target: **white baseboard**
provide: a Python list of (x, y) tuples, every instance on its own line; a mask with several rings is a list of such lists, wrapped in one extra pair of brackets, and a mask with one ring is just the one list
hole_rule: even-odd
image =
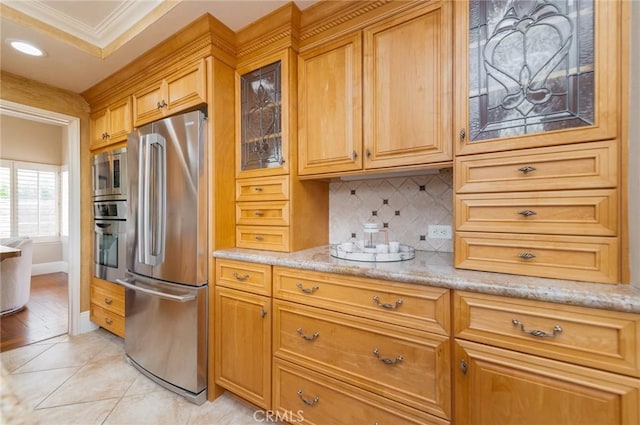
[(80, 313), (79, 322), (78, 333), (80, 334), (92, 331), (100, 327), (94, 323), (90, 321), (90, 311), (85, 311)]
[(32, 264), (31, 275), (34, 276), (39, 275), (59, 272), (63, 272), (68, 273), (68, 263), (63, 261), (58, 261), (54, 262), (42, 263), (36, 264)]

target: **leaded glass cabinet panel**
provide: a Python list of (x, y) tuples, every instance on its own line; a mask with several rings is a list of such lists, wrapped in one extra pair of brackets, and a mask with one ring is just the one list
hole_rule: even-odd
[(607, 139), (615, 137), (615, 120), (611, 116), (617, 101), (617, 82), (609, 76), (617, 75), (618, 59), (615, 41), (619, 35), (616, 20), (617, 2), (585, 0), (473, 0), (468, 2), (456, 2), (456, 26), (459, 66), (457, 70), (457, 98), (459, 102), (458, 126), (460, 145), (457, 153), (469, 153)]
[(279, 61), (246, 73), (240, 77), (241, 117), (241, 139), (240, 143), (241, 153), (241, 171), (253, 170), (265, 168), (279, 167), (283, 164), (282, 143), (282, 91), (281, 62)]

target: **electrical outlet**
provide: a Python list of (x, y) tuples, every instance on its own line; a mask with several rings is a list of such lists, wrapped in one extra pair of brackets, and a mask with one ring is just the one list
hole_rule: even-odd
[(452, 239), (452, 230), (451, 226), (447, 225), (428, 225), (428, 237), (435, 239)]

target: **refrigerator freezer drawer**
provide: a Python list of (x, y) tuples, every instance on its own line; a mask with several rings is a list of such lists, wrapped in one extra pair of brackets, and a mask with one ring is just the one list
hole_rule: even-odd
[(128, 273), (127, 278), (120, 282), (126, 289), (125, 300), (126, 330), (125, 349), (128, 356), (137, 364), (153, 375), (175, 386), (194, 394), (200, 393), (206, 389), (207, 369), (207, 286), (195, 287), (168, 283)]

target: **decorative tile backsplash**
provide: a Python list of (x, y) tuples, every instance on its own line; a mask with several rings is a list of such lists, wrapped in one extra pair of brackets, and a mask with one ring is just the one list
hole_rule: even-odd
[[(428, 225), (453, 225), (453, 184), (452, 169), (441, 169), (438, 174), (432, 174), (382, 179), (373, 179), (353, 181), (338, 181), (330, 183), (330, 226), (329, 243), (336, 244), (354, 239), (360, 240), (365, 238), (363, 223), (371, 220), (379, 223), (388, 229), (389, 239), (411, 246), (417, 250), (449, 252), (453, 252), (453, 243), (451, 239), (433, 239), (428, 237)], [(373, 237), (382, 237), (380, 234)]]

